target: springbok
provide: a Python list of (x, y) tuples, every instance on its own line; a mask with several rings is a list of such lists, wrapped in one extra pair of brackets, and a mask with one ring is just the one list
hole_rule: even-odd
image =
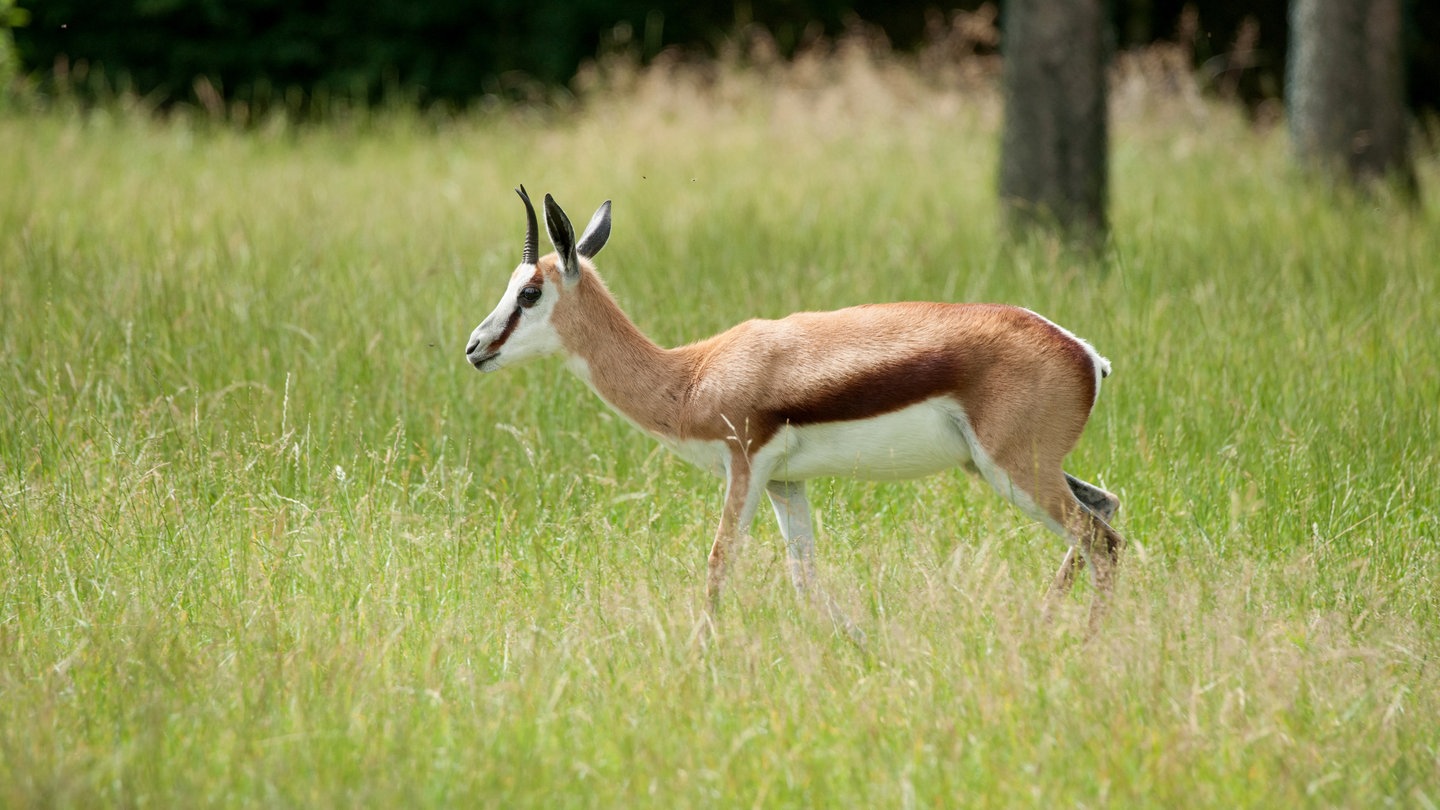
[(750, 320), (708, 339), (670, 350), (654, 344), (621, 310), (592, 264), (611, 232), (611, 203), (601, 204), (577, 242), (570, 220), (549, 194), (544, 197), (545, 225), (556, 252), (539, 257), (536, 212), (523, 187), (516, 190), (526, 207), (527, 229), (522, 258), (497, 306), (473, 331), (465, 351), (470, 363), (484, 373), (553, 353), (564, 355), (567, 367), (622, 417), (689, 461), (726, 479), (725, 502), (708, 560), (707, 594), (710, 616), (716, 611), (728, 560), (753, 521), (762, 493), (768, 495), (787, 545), (789, 572), (797, 592), (823, 597), (835, 616), (833, 603), (818, 590), (806, 480), (829, 475), (877, 480), (915, 478), (960, 465), (983, 477), (998, 493), (1070, 543), (1046, 596), (1047, 609), (1070, 588), (1076, 573), (1088, 560), (1096, 589), (1089, 616), (1092, 633), (1103, 613), (1124, 539), (1108, 524), (1120, 503), (1114, 494), (1064, 473), (1061, 464), (1082, 433), (1110, 364), (1082, 339), (1027, 309), (994, 304), (900, 303), (865, 305), (828, 312), (800, 312), (778, 320)]

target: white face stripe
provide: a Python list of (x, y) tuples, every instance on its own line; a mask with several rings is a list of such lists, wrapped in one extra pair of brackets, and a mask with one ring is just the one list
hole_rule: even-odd
[[(471, 334), (467, 357), (483, 371), (492, 371), (534, 358), (556, 353), (561, 349), (560, 341), (550, 321), (556, 300), (556, 291), (536, 265), (521, 263), (511, 275), (504, 293), (494, 309)], [(530, 286), (540, 287), (541, 297), (531, 306), (523, 306), (519, 295), (523, 289)]]

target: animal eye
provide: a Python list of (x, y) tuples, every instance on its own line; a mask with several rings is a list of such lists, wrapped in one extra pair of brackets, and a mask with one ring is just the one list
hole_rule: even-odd
[(532, 285), (522, 288), (518, 295), (521, 306), (529, 307), (538, 302), (541, 297), (541, 288)]

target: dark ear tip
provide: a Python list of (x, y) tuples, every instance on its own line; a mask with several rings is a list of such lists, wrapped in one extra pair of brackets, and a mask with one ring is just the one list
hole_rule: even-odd
[(551, 195), (547, 193), (544, 199), (544, 204), (547, 215), (547, 220), (553, 220), (559, 223), (563, 223), (565, 227), (569, 228), (569, 221), (568, 217)]

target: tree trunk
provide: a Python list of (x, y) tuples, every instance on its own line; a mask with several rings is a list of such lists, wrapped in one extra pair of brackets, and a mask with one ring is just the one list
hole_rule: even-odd
[(1107, 97), (1105, 67), (1111, 48), (1103, 0), (1011, 0), (1004, 7), (1002, 52), (1003, 66), (1004, 119), (1000, 161), (999, 192), (1009, 225), (1056, 224), (1064, 231), (1088, 238), (1103, 238), (1107, 228), (1108, 172)]
[(1409, 122), (1404, 100), (1404, 68), (1401, 41), (1401, 0), (1293, 0), (1291, 8), (1292, 41), (1288, 66), (1287, 101), (1290, 135), (1295, 155), (1301, 163), (1335, 169), (1357, 186), (1392, 176), (1411, 192), (1416, 191), (1416, 178), (1408, 147)]

